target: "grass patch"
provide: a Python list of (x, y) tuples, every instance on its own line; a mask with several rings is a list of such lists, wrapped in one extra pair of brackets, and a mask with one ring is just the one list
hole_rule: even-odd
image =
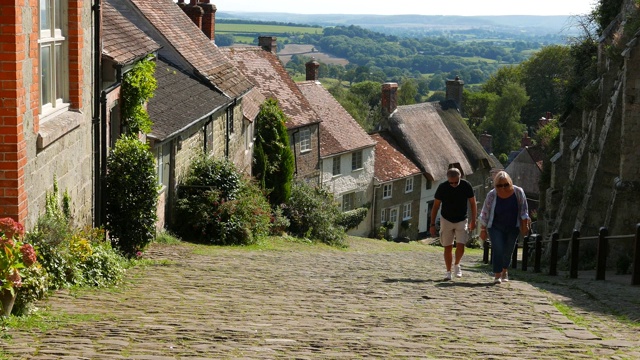
[(44, 332), (69, 326), (75, 324), (100, 321), (107, 319), (107, 316), (103, 314), (77, 314), (55, 313), (44, 311), (40, 311), (31, 315), (25, 316), (12, 316), (6, 319), (3, 325), (2, 334), (3, 338), (11, 337), (11, 329), (21, 330), (22, 331), (37, 330), (40, 332)]
[(575, 324), (579, 326), (588, 327), (588, 321), (584, 317), (579, 315), (569, 306), (559, 301), (554, 301), (553, 306), (561, 313)]
[(176, 244), (181, 243), (181, 239), (169, 232), (164, 230), (159, 232), (158, 232), (154, 240), (156, 243), (165, 244)]

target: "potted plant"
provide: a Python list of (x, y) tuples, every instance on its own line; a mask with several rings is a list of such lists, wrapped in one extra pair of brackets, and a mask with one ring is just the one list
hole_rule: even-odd
[(2, 316), (6, 317), (10, 315), (15, 301), (17, 289), (22, 285), (22, 279), (20, 273), (20, 269), (24, 269), (33, 265), (37, 260), (36, 252), (32, 245), (21, 242), (24, 235), (24, 228), (21, 224), (10, 218), (2, 218), (0, 221), (0, 299), (2, 303)]

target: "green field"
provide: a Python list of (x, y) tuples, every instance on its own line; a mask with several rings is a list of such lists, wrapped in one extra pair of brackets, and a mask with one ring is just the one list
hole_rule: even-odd
[(280, 25), (241, 24), (225, 23), (216, 23), (216, 33), (227, 34), (231, 34), (235, 36), (242, 36), (242, 34), (254, 34), (256, 33), (274, 35), (281, 35), (288, 34), (286, 35), (299, 34), (322, 34), (322, 27), (304, 27)]

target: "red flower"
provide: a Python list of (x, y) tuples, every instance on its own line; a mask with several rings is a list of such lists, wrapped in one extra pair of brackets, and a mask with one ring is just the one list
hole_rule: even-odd
[(14, 235), (23, 236), (24, 234), (24, 228), (22, 224), (17, 222), (11, 218), (7, 217), (8, 218), (0, 218), (0, 231), (8, 238), (13, 238)]
[(35, 250), (31, 244), (24, 244), (20, 249), (21, 252), (23, 257), (23, 261), (26, 267), (29, 267), (33, 265), (37, 260), (37, 258)]

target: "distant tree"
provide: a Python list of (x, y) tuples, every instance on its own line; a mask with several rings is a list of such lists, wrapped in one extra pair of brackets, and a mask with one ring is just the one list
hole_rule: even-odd
[(233, 35), (229, 34), (216, 34), (215, 37), (215, 42), (217, 46), (230, 46), (234, 44), (235, 42), (235, 38)]
[(464, 109), (463, 112), (467, 118), (467, 123), (474, 135), (479, 136), (481, 132), (480, 132), (479, 128), (486, 116), (489, 107), (499, 99), (499, 96), (493, 93), (483, 92), (472, 92), (464, 91), (464, 96), (463, 105)]
[(444, 91), (436, 91), (432, 93), (427, 99), (428, 102), (443, 101), (446, 99), (446, 92)]
[(482, 91), (496, 94), (500, 97), (503, 93), (504, 89), (507, 84), (513, 84), (511, 83), (520, 84), (521, 82), (521, 71), (520, 67), (516, 66), (506, 66), (502, 67), (488, 79), (482, 88)]
[(523, 106), (527, 103), (528, 99), (526, 91), (522, 85), (515, 83), (506, 83), (503, 87), (502, 96), (498, 97), (496, 101), (491, 102), (487, 111), (486, 118), (479, 127), (479, 131), (486, 131), (493, 136), (493, 149), (495, 154), (508, 153), (519, 148), (519, 142), (525, 130), (525, 126), (520, 123), (520, 113)]
[(530, 100), (523, 109), (522, 116), (523, 122), (529, 126), (534, 126), (540, 117), (548, 111), (554, 114), (560, 114), (565, 111), (563, 97), (572, 75), (573, 63), (569, 46), (552, 45), (543, 48), (539, 51), (535, 53), (527, 60), (518, 66), (521, 68), (521, 81), (524, 85)]
[(269, 193), (269, 202), (273, 207), (286, 202), (290, 198), (294, 169), (294, 157), (289, 142), (289, 138), (285, 124), (286, 117), (278, 105), (277, 100), (268, 99), (260, 106), (260, 110), (256, 119), (257, 127), (252, 171), (261, 187)]
[(429, 82), (429, 89), (433, 91), (442, 90), (444, 90), (445, 86), (445, 82), (442, 76), (437, 74), (433, 76), (432, 76), (430, 81)]
[(410, 105), (416, 103), (416, 98), (419, 98), (416, 81), (413, 79), (404, 78), (402, 82), (400, 88), (399, 86), (397, 97), (398, 105)]

